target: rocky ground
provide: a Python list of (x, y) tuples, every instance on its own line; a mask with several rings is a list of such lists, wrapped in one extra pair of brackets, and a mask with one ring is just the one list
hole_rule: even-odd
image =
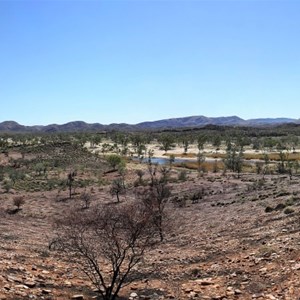
[[(143, 263), (139, 268), (141, 278), (120, 292), (124, 299), (239, 299), (276, 299), (293, 300), (300, 299), (300, 223), (299, 215), (300, 193), (300, 178), (296, 177), (291, 179), (287, 176), (268, 175), (263, 179), (261, 175), (243, 174), (238, 178), (232, 174), (207, 174), (199, 179), (195, 173), (188, 173), (188, 181), (171, 183), (172, 199), (168, 205), (170, 231), (165, 241), (156, 248), (148, 252)], [(96, 295), (91, 284), (75, 265), (60, 253), (48, 249), (53, 233), (53, 217), (64, 214), (75, 200), (65, 200), (55, 192), (33, 193), (24, 194), (25, 203), (20, 211), (14, 214), (6, 213), (17, 193), (1, 194), (0, 245), (1, 274), (0, 279), (0, 299), (94, 299)], [(107, 192), (108, 187), (95, 187), (93, 197), (93, 206), (99, 201), (114, 201)], [(128, 191), (121, 201), (130, 201), (134, 191)], [(191, 201), (192, 194), (203, 193), (202, 199)], [(134, 178), (132, 173), (128, 178)]]

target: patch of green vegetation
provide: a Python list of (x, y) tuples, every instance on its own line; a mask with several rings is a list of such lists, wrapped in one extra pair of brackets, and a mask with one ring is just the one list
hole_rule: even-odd
[(284, 211), (285, 214), (291, 214), (295, 212), (295, 210), (293, 208), (287, 207)]

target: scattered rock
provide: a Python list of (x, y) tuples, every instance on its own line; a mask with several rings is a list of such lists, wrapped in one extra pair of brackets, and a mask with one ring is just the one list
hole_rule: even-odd
[(132, 292), (129, 297), (129, 300), (138, 300), (139, 298), (137, 293), (133, 292)]
[(24, 285), (30, 288), (34, 288), (36, 286), (36, 282), (34, 281), (26, 281), (25, 280)]
[(84, 296), (80, 294), (75, 294), (77, 295), (73, 295), (71, 299), (76, 300), (84, 300)]
[(300, 264), (299, 263), (295, 265), (291, 268), (294, 270), (300, 270)]
[(237, 289), (234, 290), (235, 295), (239, 295), (243, 293), (241, 290)]
[(194, 281), (199, 284), (205, 286), (212, 285), (215, 283), (210, 279), (198, 279)]

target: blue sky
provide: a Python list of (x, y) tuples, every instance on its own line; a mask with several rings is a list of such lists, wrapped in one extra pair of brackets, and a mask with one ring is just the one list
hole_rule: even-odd
[(266, 1), (224, 0), (192, 1), (152, 0), (63, 1), (20, 1), (0, 0), (0, 121), (13, 120), (25, 125), (59, 123), (77, 120), (107, 124), (115, 122), (135, 123), (166, 118), (196, 115), (217, 116), (237, 115), (243, 118), (274, 117), (288, 117), (299, 118), (300, 82), (300, 1)]

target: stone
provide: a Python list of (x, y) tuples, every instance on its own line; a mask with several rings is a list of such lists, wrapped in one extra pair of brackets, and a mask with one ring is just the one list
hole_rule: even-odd
[(270, 294), (267, 294), (265, 297), (270, 300), (276, 300), (278, 299), (274, 296)]
[(138, 298), (139, 298), (137, 293), (133, 292), (132, 292), (129, 297), (129, 300), (138, 300)]
[(210, 280), (212, 279), (198, 279), (196, 280), (195, 281), (195, 282), (201, 285), (206, 286), (214, 284), (215, 283)]
[(15, 288), (20, 289), (28, 289), (29, 287), (25, 285), (21, 284), (17, 285), (16, 284)]
[(71, 299), (76, 300), (83, 300), (84, 298), (85, 297), (81, 294), (75, 294), (77, 295), (73, 295)]
[(267, 272), (267, 268), (265, 267), (258, 270), (260, 271), (258, 272), (265, 273)]
[(185, 288), (184, 289), (185, 293), (189, 293), (193, 291), (193, 288), (189, 287)]
[(22, 291), (17, 291), (15, 294), (22, 297), (28, 297), (28, 294)]
[(21, 283), (22, 280), (19, 278), (9, 275), (8, 274), (7, 279), (9, 282), (14, 282)]
[(193, 299), (199, 295), (195, 292), (193, 291), (191, 292), (190, 293), (188, 296), (190, 299)]
[(72, 287), (72, 283), (69, 281), (65, 281), (64, 284), (66, 287)]
[(296, 264), (291, 268), (294, 270), (300, 270), (300, 264), (298, 264), (300, 263)]
[(27, 281), (26, 282), (25, 280), (24, 285), (30, 288), (34, 288), (36, 286), (36, 282), (31, 280)]

